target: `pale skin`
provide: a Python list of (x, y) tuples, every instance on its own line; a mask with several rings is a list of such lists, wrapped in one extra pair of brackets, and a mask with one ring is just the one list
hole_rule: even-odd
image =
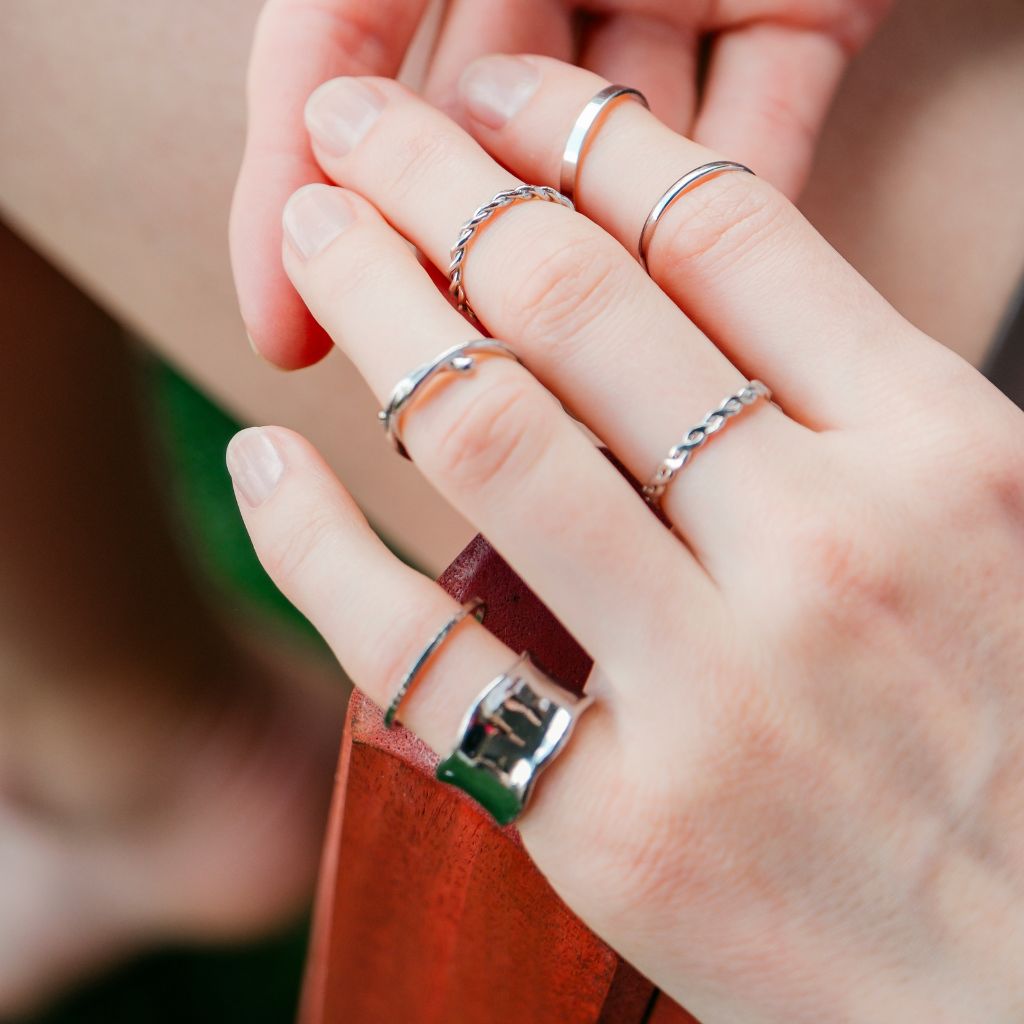
[[(17, 889), (0, 888), (0, 943), (20, 950), (0, 963), (0, 1017), (56, 992), (60, 984), (118, 951), (165, 938), (243, 935), (281, 918), (305, 899), (318, 847), (322, 807), (332, 769), (337, 700), (295, 693), (296, 661), (267, 668), (265, 658), (221, 638), (202, 651), (210, 672), (165, 657), (187, 637), (218, 635), (222, 627), (195, 598), (174, 600), (174, 615), (150, 613), (151, 603), (131, 599), (132, 618), (111, 597), (138, 585), (133, 566), (148, 565), (155, 609), (166, 592), (166, 527), (124, 505), (140, 541), (127, 552), (120, 518), (95, 516), (85, 545), (64, 544), (61, 560), (30, 558), (36, 548), (52, 556), (54, 531), (67, 539), (66, 508), (80, 509), (76, 481), (102, 480), (114, 465), (124, 479), (131, 464), (89, 413), (118, 402), (120, 373), (102, 369), (82, 310), (37, 293), (46, 281), (33, 262), (16, 258), (4, 278), (41, 286), (10, 289), (24, 329), (8, 321), (5, 408), (21, 430), (8, 432), (0, 453), (26, 502), (36, 496), (30, 531), (11, 534), (20, 557), (5, 562), (0, 598), (24, 610), (31, 591), (52, 614), (52, 594), (67, 594), (67, 580), (104, 579), (87, 598), (97, 623), (87, 663), (67, 627), (54, 631), (45, 613), (3, 622), (3, 697), (21, 711), (3, 722), (4, 780), (32, 777), (35, 803), (29, 816), (3, 792), (1, 851)], [(335, 358), (286, 380), (251, 355), (238, 322), (223, 246), (223, 224), (242, 139), (242, 68), (258, 3), (215, 0), (164, 7), (138, 4), (127, 19), (120, 0), (12, 0), (6, 7), (0, 81), (18, 101), (0, 107), (0, 196), (5, 214), (89, 291), (230, 408), (251, 421), (288, 423), (312, 437), (373, 521), (425, 567), (438, 570), (457, 550), (471, 529), (407, 465), (389, 457), (373, 419), (372, 399), (345, 360)], [(1024, 19), (1015, 0), (904, 2), (852, 68), (827, 127), (802, 205), (814, 222), (913, 321), (971, 359), (980, 359), (1020, 272), (1024, 226), (1014, 159), (1024, 138), (1019, 114)], [(383, 64), (363, 69), (319, 38), (300, 37), (288, 48), (254, 55), (254, 81), (288, 82), (287, 103), (273, 122), (288, 146), (286, 179), (251, 214), (275, 233), (262, 248), (276, 287), (284, 287), (276, 234), (280, 209), (292, 189), (322, 174), (310, 157), (300, 113), (310, 90), (333, 74), (396, 71), (402, 46), (382, 49)], [(660, 85), (675, 60), (671, 47), (656, 54), (666, 26), (624, 18), (580, 58), (605, 75), (644, 87), (663, 121), (696, 133), (683, 73)], [(204, 769), (242, 779), (255, 818), (267, 819), (278, 806), (290, 809), (289, 841), (248, 871), (225, 870), (216, 906), (201, 888), (214, 847), (227, 866), (253, 850), (251, 833), (224, 827), (222, 791), (173, 766), (182, 735), (207, 734), (215, 721), (220, 732)], [(446, 25), (434, 64), (421, 59), (432, 98), (463, 119), (453, 86), (466, 62), (488, 49), (542, 49), (535, 39), (481, 35), (471, 15), (483, 5), (474, 0)], [(715, 144), (783, 184), (766, 151), (747, 150), (754, 124)], [(272, 729), (266, 708), (292, 705), (268, 757), (250, 758), (252, 729)], [(139, 814), (139, 784), (157, 777), (165, 796)], [(298, 752), (313, 759), (304, 780), (278, 770)], [(90, 853), (66, 838), (82, 825), (98, 838)], [(153, 636), (160, 638), (125, 657), (124, 636)], [(362, 3), (332, 5), (339, 24)], [(40, 806), (60, 831), (37, 828)], [(278, 695), (265, 702), (251, 699), (264, 686)], [(736, 114), (757, 114), (756, 103), (736, 104)], [(615, 32), (629, 61), (616, 64)], [(54, 891), (88, 898), (52, 902)], [(317, 722), (315, 744), (301, 722)], [(983, 166), (985, 189), (972, 188)], [(117, 903), (97, 893), (128, 895)], [(155, 843), (167, 858), (148, 856)]]
[[(585, 163), (580, 215), (541, 201), (519, 205), (486, 227), (466, 266), (466, 288), (483, 325), (518, 351), (526, 367), (498, 359), (423, 399), (406, 419), (405, 440), (421, 473), (494, 543), (595, 658), (595, 704), (520, 823), (529, 850), (560, 894), (587, 923), (702, 1022), (1018, 1021), (1024, 1009), (1024, 800), (1020, 783), (1023, 639), (1024, 415), (968, 365), (899, 316), (765, 180), (734, 173), (712, 180), (674, 206), (657, 230), (647, 279), (629, 252), (659, 167), (697, 166), (716, 155), (629, 103), (617, 106)], [(461, 104), (472, 135), (388, 79), (336, 79), (312, 95), (306, 118), (319, 164), (334, 183), (300, 189), (285, 208), (284, 268), (313, 315), (355, 363), (380, 401), (407, 369), (473, 334), (412, 256), (403, 236), (441, 267), (468, 191), (485, 196), (516, 182), (556, 183), (565, 128), (603, 79), (551, 59), (495, 57), (476, 62), (461, 78)], [(228, 453), (244, 519), (267, 571), (319, 627), (356, 683), (382, 705), (419, 644), (455, 607), (438, 586), (391, 557), (317, 453), (297, 435), (275, 426), (240, 433)], [(405, 722), (440, 753), (449, 750), (460, 714), (482, 686), (516, 656), (472, 622), (448, 646), (404, 707)], [(772, 385), (778, 404), (758, 403), (711, 441), (666, 494), (667, 531), (561, 410), (567, 405), (643, 480), (669, 445), (716, 400), (755, 374)]]

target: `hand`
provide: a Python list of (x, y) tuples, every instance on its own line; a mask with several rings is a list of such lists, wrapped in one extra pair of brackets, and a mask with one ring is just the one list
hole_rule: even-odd
[[(467, 294), (488, 330), (514, 347), (526, 366), (498, 358), (420, 398), (404, 419), (405, 440), (418, 467), (489, 539), (596, 659), (588, 689), (598, 696), (520, 823), (527, 847), (561, 896), (599, 934), (700, 1020), (742, 1022), (1019, 1021), (1024, 1013), (1024, 688), (1024, 416), (968, 365), (901, 319), (764, 179), (733, 172), (708, 181), (672, 205), (653, 238), (648, 279), (631, 256), (641, 222), (667, 179), (715, 157), (628, 101), (611, 109), (581, 169), (587, 219), (551, 202), (521, 202), (481, 228), (464, 266)], [(315, 150), (327, 176), (345, 187), (307, 186), (286, 207), (285, 269), (316, 318), (358, 366), (381, 402), (404, 373), (475, 333), (441, 296), (404, 239), (442, 269), (458, 227), (477, 204), (518, 181), (555, 184), (567, 126), (604, 81), (591, 73), (539, 57), (520, 60), (504, 120), (481, 107), (515, 77), (506, 56), (475, 65), (464, 112), (489, 156), (457, 125), (392, 81), (343, 79), (320, 88), (308, 109)], [(228, 454), (244, 518), (265, 567), (326, 637), (357, 685), (383, 706), (422, 643), (453, 611), (451, 598), (387, 552), (332, 474), (303, 440), (279, 427), (241, 433)], [(465, 624), (403, 706), (403, 720), (439, 752), (449, 752), (459, 719), (481, 687), (515, 656), (476, 622)], [(779, 404), (754, 403), (700, 449), (663, 497), (671, 533), (561, 410), (569, 407), (642, 481), (715, 400), (738, 389), (749, 374), (769, 383)]]
[[(892, 0), (606, 0), (589, 6), (598, 13), (578, 32), (579, 15), (574, 0), (450, 0), (423, 92), (434, 103), (454, 112), (457, 77), (474, 58), (490, 52), (531, 52), (579, 62), (610, 79), (641, 89), (664, 122), (743, 162), (792, 196), (798, 191), (807, 173), (820, 126), (846, 63), (880, 21)], [(237, 185), (231, 225), (232, 258), (243, 319), (255, 347), (265, 358), (288, 369), (311, 365), (328, 353), (330, 341), (309, 316), (285, 277), (279, 259), (281, 209), (290, 193), (303, 184), (323, 180), (302, 127), (301, 111), (312, 89), (335, 75), (396, 75), (427, 4), (426, 0), (269, 0), (256, 33), (249, 73), (249, 134)], [(699, 88), (702, 45), (712, 40), (707, 76)]]

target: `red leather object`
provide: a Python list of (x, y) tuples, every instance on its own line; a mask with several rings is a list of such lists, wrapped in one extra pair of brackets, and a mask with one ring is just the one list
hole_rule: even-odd
[[(357, 692), (349, 710), (315, 914), (313, 937), (300, 1020), (305, 1024), (549, 1024), (683, 1024), (694, 1019), (654, 991), (654, 987), (588, 930), (553, 892), (523, 850), (514, 829), (499, 829), (472, 801), (433, 779), (436, 756), (405, 729), (385, 730), (380, 711)], [(475, 538), (438, 581), (459, 601), (478, 595), (488, 602), (487, 627), (516, 651), (529, 649), (536, 661), (573, 690), (581, 691), (591, 665), (589, 657), (482, 537)]]

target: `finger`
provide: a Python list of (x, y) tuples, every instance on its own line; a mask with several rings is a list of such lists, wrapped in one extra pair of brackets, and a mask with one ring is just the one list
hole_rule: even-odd
[(723, 33), (715, 40), (701, 108), (692, 136), (702, 144), (754, 168), (757, 173), (792, 198), (798, 194), (807, 178), (821, 127), (849, 57), (838, 41), (827, 33), (768, 24), (756, 24)]
[[(470, 376), (440, 379), (403, 417), (404, 440), (418, 467), (461, 512), (477, 526), (611, 675), (623, 666), (650, 627), (650, 603), (684, 591), (689, 595), (716, 593), (689, 553), (658, 523), (627, 483), (523, 367), (508, 359), (484, 358)], [(317, 319), (357, 365), (382, 405), (395, 384), (413, 369), (475, 334), (437, 291), (404, 242), (363, 199), (341, 190), (311, 185), (294, 196), (286, 208), (285, 268)], [(659, 579), (651, 581), (651, 566), (658, 566)]]
[[(789, 415), (818, 428), (861, 423), (892, 401), (906, 384), (894, 371), (901, 364), (909, 373), (916, 357), (912, 345), (893, 346), (895, 313), (776, 190), (755, 176), (733, 173), (710, 179), (672, 204), (659, 223), (648, 255), (652, 276), (746, 375), (766, 380)], [(718, 157), (711, 151), (670, 131), (637, 103), (621, 103), (611, 109), (588, 147), (577, 185), (581, 208), (635, 253), (641, 227), (657, 198), (686, 171)], [(504, 118), (480, 116), (478, 96), (464, 95), (476, 137), (504, 164), (531, 181), (557, 182), (565, 140), (577, 115), (605, 81), (588, 72), (543, 58), (523, 58), (542, 72), (542, 83), (514, 115)], [(508, 80), (506, 68), (489, 73), (493, 83)], [(836, 317), (843, 310), (856, 310), (855, 330), (848, 317)], [(488, 74), (487, 59), (474, 65), (474, 74)]]
[[(554, 203), (528, 202), (508, 210), (481, 229), (463, 266), (467, 294), (489, 331), (516, 346), (533, 373), (603, 440), (639, 480), (647, 481), (672, 444), (718, 400), (742, 386), (743, 376), (709, 343), (605, 232)], [(391, 222), (438, 266), (448, 265), (450, 245), (475, 206), (516, 182), (451, 121), (395, 83), (349, 79), (326, 84), (311, 100), (307, 114), (321, 161), (331, 176), (369, 198)], [(749, 446), (723, 445), (690, 476), (685, 494), (672, 495), (666, 509), (714, 576), (713, 551), (753, 535), (744, 519), (751, 506), (739, 498), (777, 485), (769, 451), (791, 444), (792, 426), (773, 408), (763, 403), (747, 415), (743, 430), (756, 432), (759, 442)], [(729, 516), (708, 515), (709, 507), (730, 504)], [(365, 104), (374, 107), (372, 127), (365, 128)]]
[(458, 113), (457, 84), (460, 74), (472, 60), (487, 53), (521, 52), (536, 53), (566, 60), (572, 56), (573, 38), (567, 6), (560, 0), (451, 0), (423, 92), (428, 100), (451, 116)]
[(322, 82), (339, 74), (395, 74), (425, 5), (426, 0), (269, 0), (260, 18), (255, 35), (248, 77), (249, 120), (246, 146), (234, 195), (230, 227), (231, 256), (242, 318), (255, 348), (268, 360), (287, 369), (311, 365), (328, 352), (331, 343), (311, 317), (285, 275), (280, 263), (281, 211), (290, 193), (303, 184), (324, 179), (312, 154), (302, 120), (302, 110), (311, 92)]
[[(436, 584), (400, 562), (375, 536), (353, 501), (308, 442), (282, 427), (245, 429), (231, 441), (227, 456), (239, 507), (258, 556), (271, 578), (321, 633), (356, 685), (382, 708), (388, 706), (406, 672), (440, 628), (458, 611), (459, 605)], [(586, 686), (597, 698), (594, 708), (581, 718), (563, 756), (545, 772), (526, 815), (517, 824), (533, 854), (556, 866), (569, 854), (563, 837), (579, 836), (579, 828), (596, 813), (591, 794), (601, 792), (602, 773), (619, 763), (617, 721), (624, 709), (597, 669)], [(399, 720), (442, 756), (450, 752), (457, 740), (463, 717), (485, 686), (517, 661), (520, 652), (510, 650), (470, 616), (457, 626), (426, 665), (400, 706)]]
[[(696, 106), (697, 78), (697, 35), (695, 27), (672, 23), (665, 19), (621, 12), (601, 19), (591, 29), (584, 45), (579, 63), (611, 82), (627, 85), (640, 90), (649, 102), (651, 110), (666, 124), (678, 131), (688, 131), (692, 124)], [(532, 50), (506, 48), (507, 53), (536, 52)]]

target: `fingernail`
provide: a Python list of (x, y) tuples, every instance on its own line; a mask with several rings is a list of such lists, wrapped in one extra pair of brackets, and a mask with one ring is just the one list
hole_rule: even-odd
[(320, 85), (309, 98), (305, 111), (306, 126), (320, 148), (334, 156), (345, 156), (363, 139), (383, 109), (384, 101), (379, 93), (355, 78), (337, 78)]
[(497, 55), (477, 59), (466, 68), (459, 81), (459, 92), (467, 110), (472, 117), (491, 128), (500, 128), (521, 109), (540, 85), (540, 71), (534, 64), (517, 57)]
[(243, 429), (229, 443), (226, 454), (227, 467), (233, 483), (248, 505), (254, 508), (263, 504), (275, 491), (284, 471), (285, 466), (278, 450), (268, 433), (260, 427)]
[(352, 207), (342, 191), (334, 187), (323, 184), (312, 184), (303, 187), (293, 194), (286, 204), (283, 216), (283, 226), (286, 237), (295, 251), (304, 259), (309, 259), (326, 249), (352, 222), (354, 218)]

